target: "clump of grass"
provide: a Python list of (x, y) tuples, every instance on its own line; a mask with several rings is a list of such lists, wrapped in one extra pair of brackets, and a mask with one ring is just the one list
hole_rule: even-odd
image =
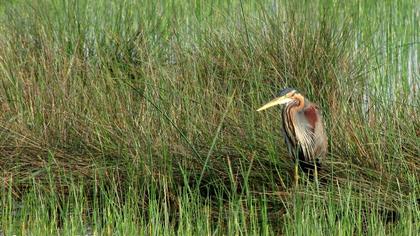
[[(419, 130), (416, 99), (408, 99), (418, 95), (409, 82), (390, 82), (394, 76), (416, 76), (416, 71), (382, 70), (395, 64), (388, 49), (386, 56), (371, 52), (382, 43), (369, 27), (371, 20), (358, 11), (373, 7), (366, 3), (362, 8), (349, 2), (338, 9), (333, 1), (315, 2), (306, 5), (283, 2), (278, 5), (244, 3), (240, 1), (213, 4), (177, 3), (161, 3), (65, 1), (58, 3), (45, 0), (29, 5), (16, 3), (3, 10), (0, 43), (0, 97), (1, 103), (0, 162), (3, 184), (1, 229), (5, 233), (86, 233), (88, 227), (93, 233), (155, 234), (233, 234), (237, 233), (268, 234), (282, 231), (287, 234), (303, 234), (310, 232), (341, 234), (368, 232), (412, 232), (413, 223), (417, 222)], [(330, 140), (330, 153), (321, 174), (326, 183), (319, 186), (309, 184), (301, 189), (291, 189), (288, 172), (292, 165), (276, 127), (280, 127), (279, 115), (275, 111), (263, 115), (253, 111), (281, 88), (286, 86), (296, 88), (322, 107)], [(399, 222), (387, 224), (383, 217), (397, 211)], [(405, 32), (402, 40), (415, 39), (414, 29)], [(393, 85), (391, 94), (383, 93), (385, 87)], [(392, 32), (400, 32), (399, 28), (388, 23)], [(385, 99), (397, 93), (401, 100)], [(390, 48), (400, 40), (391, 41), (385, 45)], [(392, 12), (386, 2), (382, 6)], [(408, 9), (409, 1), (402, 6)]]

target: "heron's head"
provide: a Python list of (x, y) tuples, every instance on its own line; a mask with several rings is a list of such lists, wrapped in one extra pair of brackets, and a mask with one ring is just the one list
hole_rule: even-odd
[(293, 102), (301, 97), (301, 96), (295, 89), (291, 88), (283, 88), (279, 93), (276, 98), (267, 103), (263, 106), (258, 109), (257, 111), (261, 111), (274, 106), (279, 105), (287, 104)]

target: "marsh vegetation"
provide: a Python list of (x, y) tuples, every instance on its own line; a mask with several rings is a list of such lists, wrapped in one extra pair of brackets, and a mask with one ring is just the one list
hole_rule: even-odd
[[(273, 234), (296, 235), (415, 235), (419, 228), (420, 119), (419, 115), (420, 55), (420, 4), (414, 0), (380, 1), (267, 1), (132, 1), (42, 0), (29, 3), (24, 1), (5, 1), (0, 4), (0, 229), (5, 235), (90, 234), (153, 235), (268, 235)], [(322, 108), (329, 140), (329, 152), (317, 182), (303, 180), (298, 188), (293, 186), (290, 174), (293, 166), (280, 133), (281, 118), (277, 109), (262, 114), (254, 111), (285, 87), (295, 87)]]

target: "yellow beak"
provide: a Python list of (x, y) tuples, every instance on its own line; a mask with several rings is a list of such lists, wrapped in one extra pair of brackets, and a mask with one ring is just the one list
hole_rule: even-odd
[(272, 100), (263, 106), (258, 109), (257, 110), (257, 111), (261, 111), (277, 105), (280, 105), (285, 104), (293, 100), (289, 98), (285, 95), (286, 96), (279, 97)]

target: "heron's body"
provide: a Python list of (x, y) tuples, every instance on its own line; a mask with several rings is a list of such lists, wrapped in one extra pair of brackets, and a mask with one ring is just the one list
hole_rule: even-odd
[[(290, 103), (283, 108), (282, 116), (283, 124), (283, 134), (290, 154), (301, 163), (301, 167), (305, 172), (309, 168), (313, 167), (315, 161), (319, 166), (319, 160), (324, 157), (327, 151), (327, 139), (324, 130), (321, 114), (317, 106), (300, 96), (302, 100), (297, 100), (294, 102)], [(296, 126), (290, 125), (291, 123), (297, 124)]]
[(273, 106), (285, 104), (282, 113), (283, 133), (290, 155), (294, 157), (299, 163), (302, 169), (306, 172), (314, 169), (314, 166), (320, 164), (320, 160), (327, 154), (327, 138), (325, 132), (321, 113), (317, 105), (309, 101), (293, 89), (287, 88), (282, 90), (277, 98), (271, 101), (259, 109), (258, 110), (263, 110)]

